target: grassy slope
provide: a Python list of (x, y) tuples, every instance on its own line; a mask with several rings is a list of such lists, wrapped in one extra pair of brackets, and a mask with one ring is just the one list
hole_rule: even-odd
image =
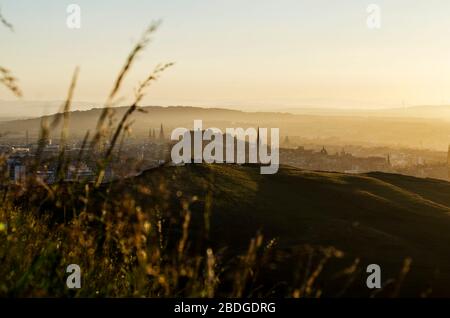
[(267, 238), (277, 238), (280, 247), (289, 248), (305, 243), (316, 245), (334, 246), (344, 251), (349, 260), (360, 256), (363, 265), (374, 262), (382, 266), (384, 278), (395, 276), (400, 269), (405, 257), (413, 257), (413, 266), (409, 277), (412, 284), (424, 289), (427, 283), (432, 283), (439, 295), (450, 294), (450, 276), (450, 183), (440, 181), (377, 173), (362, 175), (350, 175), (338, 173), (309, 172), (286, 166), (282, 167), (277, 175), (259, 175), (259, 168), (230, 165), (190, 165), (183, 167), (169, 167), (146, 172), (132, 182), (132, 186), (155, 184), (163, 180), (168, 188), (174, 191), (182, 191), (185, 198), (196, 194), (201, 199), (193, 211), (198, 215), (203, 213), (202, 202), (208, 192), (212, 197), (211, 238), (218, 245), (228, 245), (236, 250), (245, 248), (249, 239), (260, 228)]

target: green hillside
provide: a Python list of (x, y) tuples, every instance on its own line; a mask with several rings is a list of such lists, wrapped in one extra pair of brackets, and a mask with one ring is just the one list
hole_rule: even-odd
[[(383, 281), (398, 274), (406, 257), (413, 259), (411, 270), (403, 288), (408, 295), (422, 292), (432, 284), (434, 294), (450, 296), (450, 183), (441, 181), (378, 173), (362, 175), (305, 171), (285, 166), (281, 167), (279, 173), (274, 175), (259, 175), (259, 167), (230, 165), (189, 165), (181, 167), (166, 167), (148, 171), (129, 181), (122, 191), (130, 193), (144, 206), (154, 204), (153, 199), (138, 190), (143, 186), (165, 191), (172, 199), (172, 212), (184, 201), (191, 202), (190, 209), (193, 214), (193, 229), (200, 231), (204, 222), (205, 209), (210, 215), (210, 242), (217, 247), (226, 247), (236, 253), (246, 248), (249, 240), (260, 229), (266, 239), (276, 238), (279, 248), (288, 250), (304, 244), (316, 246), (333, 246), (344, 251), (347, 264), (358, 257), (363, 271), (368, 264), (373, 263), (381, 265), (383, 272)], [(207, 202), (211, 202), (211, 209), (205, 208), (205, 197)]]

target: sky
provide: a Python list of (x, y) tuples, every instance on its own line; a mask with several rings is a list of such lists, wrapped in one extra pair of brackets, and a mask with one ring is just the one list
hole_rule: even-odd
[[(159, 81), (150, 89), (142, 105), (182, 105), (241, 108), (245, 110), (282, 109), (297, 107), (362, 108), (378, 108), (414, 105), (450, 104), (450, 0), (392, 0), (384, 1), (344, 0), (340, 1), (318, 0), (145, 0), (0, 0), (0, 6), (3, 16), (14, 25), (14, 33), (0, 26), (0, 65), (9, 68), (18, 79), (26, 100), (61, 100), (65, 98), (72, 73), (76, 66), (80, 66), (80, 78), (75, 94), (75, 100), (103, 103), (127, 55), (144, 30), (153, 21), (162, 19), (162, 24), (149, 47), (139, 57), (120, 94), (124, 103), (132, 96), (135, 88), (159, 62), (176, 62), (175, 66), (165, 72)], [(74, 3), (81, 7), (81, 29), (67, 28), (67, 6)], [(367, 8), (372, 2), (380, 7), (380, 29), (371, 29), (366, 25), (369, 14)], [(5, 89), (0, 86), (0, 100), (11, 100), (15, 98)]]

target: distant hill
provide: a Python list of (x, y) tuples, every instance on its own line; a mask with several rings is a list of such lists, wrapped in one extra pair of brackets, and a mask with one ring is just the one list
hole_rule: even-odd
[[(450, 124), (443, 119), (371, 116), (359, 115), (312, 115), (308, 114), (298, 115), (278, 112), (248, 112), (214, 108), (186, 107), (181, 106), (167, 107), (148, 106), (143, 108), (147, 113), (136, 112), (133, 116), (134, 123), (132, 127), (134, 136), (141, 137), (147, 137), (150, 128), (158, 129), (163, 124), (167, 135), (176, 127), (192, 128), (194, 119), (202, 119), (205, 127), (217, 127), (223, 129), (227, 127), (255, 127), (280, 128), (280, 135), (296, 136), (306, 141), (311, 141), (338, 146), (352, 145), (383, 146), (423, 148), (446, 151), (450, 140)], [(75, 111), (70, 113), (70, 133), (72, 137), (80, 138), (89, 130), (94, 131), (101, 109), (97, 108), (86, 111)], [(31, 138), (37, 138), (42, 118), (0, 122), (0, 135), (15, 138), (23, 138), (27, 129)], [(127, 107), (116, 107), (114, 119), (116, 124), (126, 111)], [(53, 137), (57, 138), (60, 134), (59, 127), (53, 131)], [(47, 116), (43, 119), (51, 121), (54, 116)]]
[(285, 112), (300, 115), (340, 116), (372, 117), (397, 118), (409, 118), (432, 119), (441, 119), (450, 120), (450, 105), (421, 105), (419, 106), (414, 106), (376, 109), (376, 108), (365, 109), (361, 108), (335, 108), (309, 107), (299, 107), (283, 108), (279, 110)]
[[(140, 190), (143, 186), (154, 190), (157, 196), (161, 188), (166, 190), (172, 199), (175, 217), (180, 209), (180, 199), (190, 200), (195, 195), (199, 200), (190, 207), (193, 212), (193, 228), (200, 228), (205, 210), (205, 198), (209, 196), (212, 203), (210, 218), (211, 222), (211, 240), (215, 247), (229, 246), (233, 251), (244, 251), (251, 237), (260, 229), (267, 239), (276, 238), (280, 248), (289, 249), (304, 244), (316, 246), (334, 246), (345, 252), (345, 259), (349, 265), (358, 256), (361, 260), (361, 269), (372, 263), (378, 264), (382, 267), (384, 281), (390, 277), (397, 277), (405, 257), (413, 258), (412, 268), (402, 289), (407, 295), (420, 295), (431, 283), (434, 296), (450, 295), (450, 183), (431, 179), (421, 179), (399, 175), (379, 173), (352, 175), (337, 173), (304, 171), (283, 165), (277, 175), (259, 175), (259, 167), (230, 165), (189, 165), (181, 167), (167, 167), (147, 171), (126, 183), (114, 185), (112, 190), (123, 195), (131, 194), (139, 205), (144, 207), (153, 204), (146, 193), (142, 194)], [(361, 278), (354, 287), (368, 293), (363, 285), (366, 277), (363, 271)], [(287, 274), (294, 269), (289, 266), (283, 275)]]
[[(12, 100), (0, 100), (0, 119), (11, 119), (9, 120), (18, 119), (33, 118), (42, 116), (47, 115), (51, 115), (57, 113), (62, 110), (62, 105), (64, 105), (64, 101), (60, 101), (56, 100), (52, 101)], [(100, 105), (97, 103), (79, 101), (75, 101), (71, 104), (73, 108), (81, 110), (87, 110)]]

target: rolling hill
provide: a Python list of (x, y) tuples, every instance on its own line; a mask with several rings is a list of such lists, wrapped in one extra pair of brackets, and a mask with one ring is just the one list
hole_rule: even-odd
[[(143, 208), (155, 204), (148, 194), (139, 192), (142, 187), (149, 187), (161, 195), (161, 188), (171, 199), (173, 212), (179, 210), (183, 200), (189, 202), (193, 217), (192, 229), (199, 232), (204, 221), (205, 202), (211, 199), (210, 226), (210, 243), (217, 248), (227, 247), (234, 252), (245, 251), (249, 241), (260, 230), (266, 239), (276, 238), (279, 248), (288, 250), (304, 244), (315, 246), (333, 246), (343, 251), (347, 264), (360, 257), (361, 277), (354, 285), (354, 291), (359, 290), (358, 295), (369, 292), (365, 288), (365, 266), (374, 263), (381, 265), (383, 281), (397, 277), (405, 258), (412, 257), (412, 267), (402, 289), (406, 295), (418, 295), (432, 285), (432, 295), (450, 296), (450, 183), (428, 179), (420, 179), (398, 175), (379, 173), (352, 175), (337, 173), (304, 171), (283, 165), (277, 175), (259, 175), (259, 167), (230, 165), (187, 165), (182, 167), (165, 167), (147, 171), (123, 184), (119, 183), (112, 186), (116, 193), (131, 194)], [(294, 264), (287, 267), (281, 276), (293, 270)], [(194, 196), (198, 198), (195, 202), (191, 200)]]

